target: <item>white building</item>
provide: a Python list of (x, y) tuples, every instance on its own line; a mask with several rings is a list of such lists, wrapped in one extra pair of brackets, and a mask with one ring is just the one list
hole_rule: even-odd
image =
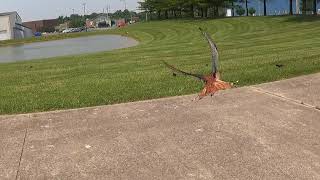
[(104, 15), (101, 15), (99, 16), (94, 20), (96, 25), (96, 27), (100, 28), (103, 27), (111, 27), (111, 19), (108, 17)]
[(226, 17), (232, 17), (232, 9), (227, 9), (226, 13)]
[(32, 37), (32, 30), (22, 25), (22, 21), (20, 17), (17, 12), (9, 12), (5, 13), (0, 13), (0, 41), (2, 40), (19, 39), (28, 37)]

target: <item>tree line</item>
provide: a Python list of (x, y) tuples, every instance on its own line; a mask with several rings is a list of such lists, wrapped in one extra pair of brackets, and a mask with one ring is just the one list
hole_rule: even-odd
[[(140, 9), (142, 10), (150, 16), (149, 18), (166, 19), (172, 18), (187, 17), (199, 17), (206, 18), (213, 17), (224, 16), (223, 8), (229, 8), (232, 12), (232, 17), (236, 13), (239, 15), (244, 15), (254, 14), (255, 12), (254, 8), (248, 8), (249, 0), (145, 0), (140, 2), (139, 3)], [(317, 14), (317, 4), (320, 0), (302, 0), (302, 13), (306, 15), (307, 7), (307, 2), (312, 4), (313, 8), (312, 10), (315, 15)], [(267, 0), (257, 0), (263, 2), (263, 12), (264, 16), (267, 16)], [(293, 0), (289, 0), (289, 14), (293, 16)]]
[(85, 24), (86, 19), (90, 19), (93, 20), (98, 17), (102, 15), (103, 16), (107, 16), (107, 15), (112, 19), (125, 19), (126, 21), (130, 21), (131, 17), (139, 16), (137, 15), (139, 14), (133, 11), (130, 11), (126, 9), (127, 10), (121, 11), (123, 10), (118, 10), (113, 13), (107, 13), (109, 14), (103, 13), (94, 13), (86, 15), (72, 14), (69, 16), (60, 16), (59, 15), (58, 20), (60, 24), (67, 22), (71, 23), (69, 24), (71, 28), (79, 27), (83, 27)]

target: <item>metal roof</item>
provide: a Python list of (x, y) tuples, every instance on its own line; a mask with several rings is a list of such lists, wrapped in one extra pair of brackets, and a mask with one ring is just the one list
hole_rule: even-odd
[(5, 16), (15, 14), (17, 14), (17, 12), (15, 11), (11, 12), (8, 12), (0, 13), (0, 16)]

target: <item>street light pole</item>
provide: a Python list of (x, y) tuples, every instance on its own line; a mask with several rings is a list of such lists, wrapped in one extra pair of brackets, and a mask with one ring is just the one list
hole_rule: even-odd
[(87, 31), (87, 27), (85, 15), (86, 15), (86, 3), (81, 4), (83, 5), (84, 13), (83, 18), (84, 16), (85, 27), (86, 33)]

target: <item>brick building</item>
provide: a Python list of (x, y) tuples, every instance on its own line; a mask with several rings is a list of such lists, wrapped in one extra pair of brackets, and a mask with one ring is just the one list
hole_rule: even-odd
[(36, 21), (24, 22), (23, 25), (30, 28), (34, 32), (53, 32), (55, 31), (55, 27), (59, 25), (59, 23), (58, 19), (51, 19), (49, 20), (42, 20)]

